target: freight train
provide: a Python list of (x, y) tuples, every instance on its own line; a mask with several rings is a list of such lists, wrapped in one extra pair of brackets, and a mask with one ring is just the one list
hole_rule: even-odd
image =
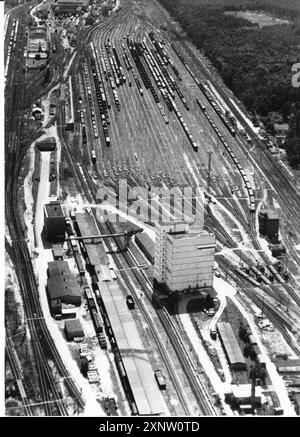
[(244, 182), (245, 187), (247, 191), (249, 199), (250, 213), (255, 213), (255, 199), (252, 188), (249, 181), (247, 176), (241, 165), (235, 155), (235, 154), (226, 141), (220, 132), (217, 127), (208, 113), (204, 104), (197, 99), (196, 101), (201, 110), (206, 117), (212, 127), (232, 159), (238, 170)]

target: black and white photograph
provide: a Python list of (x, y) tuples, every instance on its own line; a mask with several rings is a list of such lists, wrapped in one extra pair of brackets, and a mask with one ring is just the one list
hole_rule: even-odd
[(1, 417), (32, 427), (24, 418), (42, 418), (40, 432), (47, 432), (48, 418), (66, 417), (74, 430), (83, 421), (81, 432), (113, 432), (126, 436), (141, 432), (204, 432), (204, 425), (213, 432), (214, 423), (232, 428), (241, 420), (279, 416), (295, 420), (300, 414), (300, 0), (7, 0), (1, 2), (3, 38), (1, 191), (3, 241), (1, 311), (2, 395)]

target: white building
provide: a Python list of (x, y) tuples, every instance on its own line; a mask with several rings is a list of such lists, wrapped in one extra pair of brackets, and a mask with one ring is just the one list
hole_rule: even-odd
[(158, 283), (166, 285), (170, 292), (207, 287), (211, 287), (213, 282), (213, 273), (215, 246), (215, 238), (214, 234), (204, 231), (201, 225), (190, 225), (183, 221), (175, 222), (166, 223), (162, 222), (157, 222), (155, 228), (156, 232), (155, 247), (155, 259), (154, 276)]

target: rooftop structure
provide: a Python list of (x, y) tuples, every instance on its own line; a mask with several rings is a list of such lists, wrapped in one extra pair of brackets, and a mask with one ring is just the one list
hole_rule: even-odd
[(226, 322), (219, 322), (217, 325), (217, 329), (229, 363), (232, 370), (247, 370), (246, 362), (239, 345), (235, 335), (230, 324)]
[(167, 223), (157, 222), (155, 228), (156, 233), (155, 242), (155, 264), (154, 275), (158, 283), (165, 284), (169, 292), (178, 292), (196, 289), (206, 287), (211, 287), (213, 282), (213, 272), (215, 245), (215, 235), (203, 230), (201, 225), (193, 224), (195, 225), (188, 224), (184, 221)]

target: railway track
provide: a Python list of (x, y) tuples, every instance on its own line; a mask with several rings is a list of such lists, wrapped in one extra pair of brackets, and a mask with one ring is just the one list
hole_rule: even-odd
[[(25, 416), (33, 416), (33, 412), (28, 399), (24, 388), (22, 370), (21, 372), (19, 361), (15, 351), (13, 347), (12, 342), (9, 336), (6, 331), (5, 347), (5, 351), (14, 376), (16, 382), (18, 386), (18, 388), (23, 405)], [(6, 329), (7, 332), (7, 326)]]
[[(14, 265), (20, 286), (26, 315), (27, 324), (30, 334), (32, 349), (34, 353), (34, 364), (38, 378), (37, 382), (39, 389), (42, 403), (46, 415), (67, 415), (67, 410), (57, 386), (57, 382), (53, 375), (53, 371), (49, 364), (49, 359), (53, 362), (59, 374), (64, 378), (67, 391), (82, 409), (84, 405), (80, 391), (76, 384), (69, 378), (69, 374), (56, 348), (53, 340), (49, 332), (41, 309), (35, 275), (25, 237), (25, 231), (19, 215), (18, 193), (19, 187), (19, 178), (28, 145), (31, 141), (25, 142), (22, 138), (23, 133), (22, 118), (24, 113), (25, 95), (25, 88), (20, 85), (25, 81), (19, 67), (18, 72), (14, 79), (12, 99), (6, 102), (6, 113), (9, 114), (6, 121), (7, 134), (6, 139), (6, 163), (5, 174), (6, 178), (5, 195), (5, 216), (10, 240), (6, 239), (5, 247)], [(19, 87), (19, 93), (14, 91)]]
[[(136, 279), (141, 286), (143, 291), (150, 302), (155, 305), (157, 314), (165, 330), (176, 353), (197, 400), (203, 415), (216, 415), (216, 410), (212, 401), (198, 373), (185, 345), (182, 340), (177, 328), (166, 310), (161, 304), (159, 300), (153, 295), (152, 285), (147, 277), (137, 268), (131, 270)], [(133, 256), (128, 252), (123, 252), (125, 253), (113, 256), (116, 261), (117, 267), (123, 270), (121, 272), (123, 279), (125, 275), (127, 285), (130, 284), (128, 277), (127, 268), (138, 267), (135, 262)], [(136, 291), (131, 282), (130, 290), (136, 298), (136, 302), (145, 315), (145, 309), (141, 303)], [(100, 225), (101, 233), (111, 233), (108, 226)], [(117, 246), (120, 250), (122, 247), (119, 239), (117, 236), (114, 240)], [(121, 257), (126, 261), (125, 268), (123, 263), (119, 261)], [(146, 322), (150, 322), (148, 316)]]

